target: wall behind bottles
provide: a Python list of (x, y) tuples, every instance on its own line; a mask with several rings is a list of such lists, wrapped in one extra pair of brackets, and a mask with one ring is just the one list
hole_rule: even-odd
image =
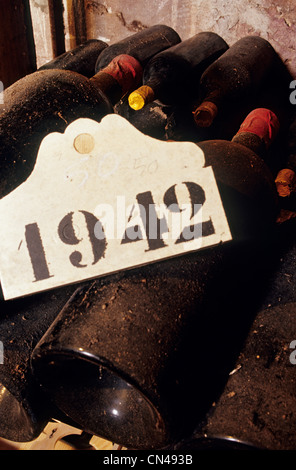
[(250, 34), (257, 34), (269, 40), (296, 76), (296, 0), (281, 0), (277, 2), (270, 0), (150, 0), (87, 0), (30, 0), (35, 33), (37, 56), (40, 65), (51, 58), (52, 50), (52, 42), (49, 32), (48, 19), (50, 2), (57, 6), (61, 1), (64, 9), (65, 43), (66, 49), (72, 48), (83, 39), (90, 38), (101, 38), (110, 44), (145, 27), (158, 23), (163, 23), (171, 26), (176, 29), (183, 40), (200, 31), (210, 30), (219, 33), (230, 45), (242, 36)]
[(237, 39), (244, 35), (253, 34), (258, 34), (269, 40), (296, 73), (296, 0), (283, 0), (276, 2), (269, 0), (151, 0), (124, 0), (86, 0), (85, 4), (87, 25), (89, 33), (95, 37), (99, 35), (112, 43), (119, 38), (155, 23), (164, 23), (174, 27), (183, 39), (203, 30), (210, 30), (218, 33), (231, 44)]

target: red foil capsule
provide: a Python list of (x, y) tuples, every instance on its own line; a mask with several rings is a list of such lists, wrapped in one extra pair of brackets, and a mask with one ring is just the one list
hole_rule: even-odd
[(124, 94), (136, 86), (141, 82), (143, 71), (142, 67), (139, 61), (133, 57), (126, 54), (121, 54), (112, 60), (105, 69), (101, 71), (113, 77), (119, 84)]
[(255, 134), (263, 140), (267, 148), (269, 148), (279, 130), (280, 125), (279, 121), (277, 117), (271, 110), (264, 108), (257, 108), (249, 113), (241, 125), (236, 135), (243, 133), (250, 133)]

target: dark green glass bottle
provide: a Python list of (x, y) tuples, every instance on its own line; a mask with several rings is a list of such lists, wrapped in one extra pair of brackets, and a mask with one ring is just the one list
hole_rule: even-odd
[(197, 126), (206, 127), (212, 125), (216, 115), (235, 102), (240, 107), (244, 106), (245, 101), (249, 101), (254, 98), (255, 94), (266, 79), (266, 87), (269, 82), (269, 79), (276, 70), (279, 61), (279, 57), (269, 42), (263, 38), (258, 36), (247, 36), (240, 39), (236, 42), (221, 56), (207, 68), (201, 77), (200, 82), (200, 103), (194, 111), (194, 118)]

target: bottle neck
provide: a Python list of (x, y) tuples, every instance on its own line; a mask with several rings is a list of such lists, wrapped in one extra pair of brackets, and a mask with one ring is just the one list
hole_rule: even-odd
[(241, 132), (237, 134), (232, 138), (232, 142), (238, 143), (247, 147), (259, 156), (264, 159), (266, 154), (267, 148), (265, 143), (263, 139), (256, 134), (249, 132)]
[(195, 110), (193, 113), (195, 123), (197, 127), (206, 128), (211, 126), (218, 113), (220, 107), (220, 103), (219, 90), (215, 89), (206, 95), (201, 103)]
[(91, 78), (90, 80), (94, 86), (104, 93), (104, 94), (109, 100), (113, 106), (117, 103), (124, 94), (120, 85), (118, 81), (113, 77), (109, 74), (101, 71)]
[(237, 133), (232, 139), (232, 141), (243, 145), (249, 148), (258, 155), (264, 158), (266, 152), (275, 138), (279, 130), (279, 122), (277, 116), (271, 111), (265, 108), (257, 108), (250, 112), (241, 125)]
[(92, 83), (102, 91), (103, 91), (114, 105), (125, 94), (138, 86), (142, 79), (143, 71), (141, 64), (133, 57), (125, 54), (121, 54), (113, 59), (107, 66), (90, 79)]

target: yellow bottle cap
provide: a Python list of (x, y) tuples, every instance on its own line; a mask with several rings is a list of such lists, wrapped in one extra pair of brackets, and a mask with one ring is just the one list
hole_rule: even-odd
[(128, 99), (129, 105), (132, 109), (137, 110), (138, 110), (142, 109), (145, 105), (154, 100), (154, 92), (152, 88), (148, 86), (144, 85), (139, 88), (130, 94)]

